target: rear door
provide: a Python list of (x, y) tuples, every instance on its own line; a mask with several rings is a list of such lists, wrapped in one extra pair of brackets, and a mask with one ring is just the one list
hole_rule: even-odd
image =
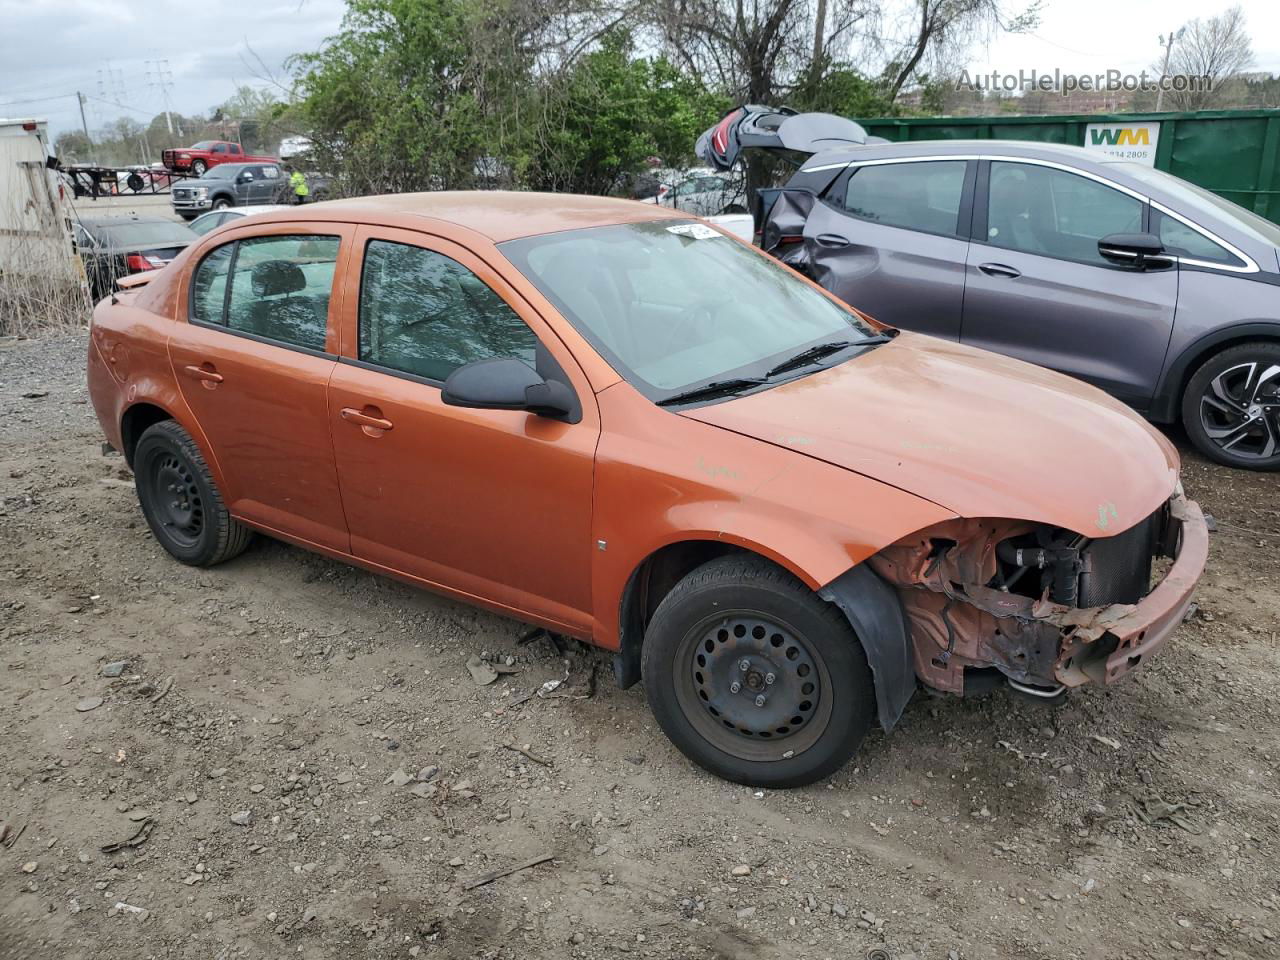
[(850, 304), (884, 322), (910, 330), (956, 340), (960, 337), (973, 180), (976, 176), (976, 160), (934, 159), (873, 161), (854, 166), (835, 180), (811, 209), (802, 229), (808, 266), (815, 280)]
[(252, 185), (250, 202), (256, 204), (267, 204), (276, 202), (277, 193), (282, 181), (282, 175), (280, 167), (274, 164), (265, 164), (257, 168), (257, 178)]
[(1023, 160), (985, 160), (979, 177), (974, 216), (974, 236), (967, 262), (962, 341), (1082, 378), (1135, 405), (1144, 406), (1154, 393), (1171, 335), (1178, 290), (1177, 267), (1138, 271), (1106, 261), (1097, 251), (1098, 240), (1111, 233), (1141, 233), (1147, 229), (1149, 208), (1142, 196), (1079, 171)]
[(326, 399), (327, 384), (335, 369), (337, 300), (334, 289), (335, 271), (351, 245), (354, 228), (344, 223), (279, 224), (238, 235), (207, 252), (193, 271), (179, 311), (188, 321), (175, 325), (169, 351), (178, 383), (223, 477), (223, 497), (233, 514), (285, 535), (346, 553), (349, 541), (339, 493)]
[[(600, 428), (593, 393), (571, 356), (538, 315), (486, 262), (458, 244), (412, 231), (366, 227), (358, 235), (362, 275), (352, 269), (345, 298), (343, 356), (329, 385), (329, 415), (353, 555), (445, 588), (562, 625), (579, 634), (591, 631), (591, 514), (594, 456)], [(561, 421), (519, 411), (466, 409), (443, 404), (442, 383), (459, 365), (493, 357), (516, 357), (535, 366), (544, 377), (561, 379), (579, 396), (581, 415)]]

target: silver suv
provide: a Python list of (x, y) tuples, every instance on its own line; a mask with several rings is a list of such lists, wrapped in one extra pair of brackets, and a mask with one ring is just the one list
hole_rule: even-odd
[(825, 129), (818, 115), (745, 107), (732, 112), (698, 141), (702, 159), (721, 170), (733, 166), (745, 149), (758, 148), (810, 154), (783, 188), (760, 190), (753, 215), (761, 245), (853, 305), (890, 324), (990, 349), (1079, 377), (1109, 392), (1159, 423), (1180, 420), (1195, 447), (1222, 464), (1257, 469), (1280, 469), (1280, 226), (1199, 187), (1134, 162), (1112, 161), (1078, 147), (1011, 141), (946, 141), (871, 144), (856, 123), (831, 116)]

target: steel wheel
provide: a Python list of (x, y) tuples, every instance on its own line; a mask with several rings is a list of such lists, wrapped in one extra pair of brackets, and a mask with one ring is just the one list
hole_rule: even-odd
[(172, 420), (164, 420), (149, 426), (138, 440), (132, 459), (139, 502), (155, 540), (176, 559), (195, 566), (209, 566), (231, 558), (242, 552), (251, 540), (252, 532), (232, 518), (225, 505), (199, 448), (186, 430)]
[[(641, 653), (646, 693), (656, 720), (678, 749), (710, 772), (738, 783), (772, 787), (794, 787), (809, 784), (835, 773), (857, 749), (874, 721), (876, 702), (872, 675), (862, 645), (843, 612), (822, 600), (801, 581), (761, 557), (731, 553), (702, 564), (683, 577), (662, 599), (648, 625)], [(869, 573), (854, 591), (856, 604), (882, 602), (889, 588)]]
[(831, 682), (823, 661), (791, 626), (750, 610), (710, 616), (685, 635), (673, 668), (679, 703), (690, 723), (719, 749), (742, 760), (775, 760), (801, 753), (819, 739), (830, 720)]
[(1209, 439), (1222, 450), (1241, 458), (1263, 460), (1275, 456), (1280, 449), (1280, 364), (1267, 361), (1251, 361), (1232, 365), (1211, 378), (1200, 397), (1199, 412), (1201, 426)]
[(150, 489), (155, 499), (153, 510), (170, 535), (182, 546), (193, 547), (199, 540), (204, 528), (204, 504), (191, 466), (171, 452), (156, 458), (148, 464), (152, 473)]

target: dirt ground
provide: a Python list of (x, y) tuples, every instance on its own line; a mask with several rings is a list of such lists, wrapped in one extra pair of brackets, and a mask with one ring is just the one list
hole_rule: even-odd
[[(860, 757), (829, 782), (805, 790), (759, 792), (717, 781), (684, 761), (650, 720), (642, 689), (617, 691), (605, 656), (576, 647), (558, 655), (546, 639), (520, 645), (526, 627), (264, 539), (227, 566), (201, 572), (173, 562), (148, 535), (121, 457), (105, 456), (83, 383), (84, 339), (0, 343), (0, 815), (13, 842), (0, 846), (0, 958), (521, 958), (1129, 958), (1280, 957), (1280, 800), (1277, 796), (1280, 531), (1276, 476), (1229, 471), (1186, 453), (1185, 486), (1218, 521), (1197, 612), (1135, 680), (1046, 709), (1002, 694), (965, 702), (917, 697), (892, 735), (873, 734)], [(477, 653), (515, 671), (479, 687), (465, 665)], [(552, 858), (477, 887), (475, 881), (546, 855)], [(568, 676), (548, 697), (534, 691)]]

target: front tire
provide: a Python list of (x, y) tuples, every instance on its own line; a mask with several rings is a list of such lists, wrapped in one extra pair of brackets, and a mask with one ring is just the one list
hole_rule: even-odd
[(876, 711), (873, 681), (863, 648), (840, 610), (822, 600), (789, 573), (758, 557), (728, 556), (708, 562), (687, 575), (662, 601), (649, 624), (642, 650), (642, 671), (651, 710), (665, 733), (688, 758), (720, 778), (752, 786), (781, 788), (807, 785), (833, 774), (856, 752), (870, 728)]
[(1211, 357), (1199, 367), (1188, 383), (1182, 402), (1182, 422), (1190, 440), (1199, 451), (1212, 460), (1228, 466), (1256, 470), (1280, 470), (1280, 343), (1250, 342), (1226, 349)]
[(225, 198), (219, 198), (213, 202), (212, 209), (216, 211), (224, 210), (229, 208), (233, 205), (231, 201)]
[(136, 490), (144, 515), (155, 538), (172, 556), (186, 564), (203, 567), (221, 563), (243, 553), (252, 538), (252, 532), (230, 516), (200, 450), (188, 432), (173, 420), (155, 423), (141, 435), (133, 457)]
[(197, 159), (193, 162), (191, 167), (192, 171), (196, 177), (203, 177), (207, 170), (207, 164), (202, 160)]

